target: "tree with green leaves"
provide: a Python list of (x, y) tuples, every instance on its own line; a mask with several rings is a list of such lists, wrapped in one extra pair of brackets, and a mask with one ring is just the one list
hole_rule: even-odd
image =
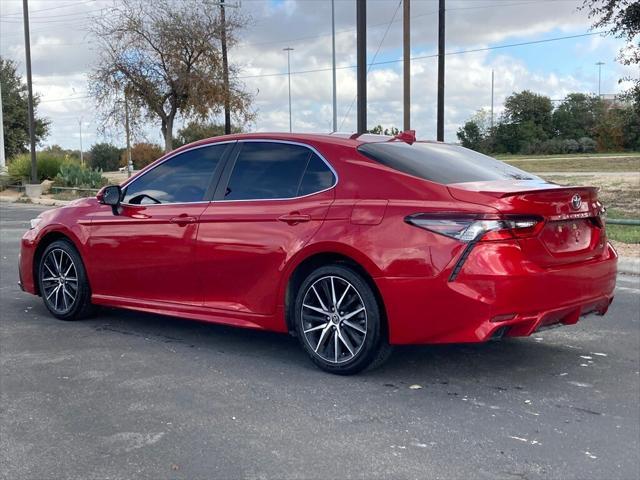
[(91, 168), (106, 171), (115, 171), (119, 168), (120, 158), (123, 149), (120, 148), (108, 143), (99, 143), (93, 145), (90, 151), (90, 163)]
[[(254, 118), (250, 108), (252, 98), (235, 79), (237, 67), (229, 65), (230, 79), (228, 94), (223, 82), (222, 60), (220, 47), (222, 29), (218, 9), (208, 0), (185, 0), (178, 2), (171, 0), (122, 0), (95, 18), (92, 30), (98, 48), (99, 60), (90, 78), (90, 89), (104, 115), (105, 124), (122, 124), (123, 96), (126, 91), (131, 120), (138, 124), (144, 119), (158, 122), (164, 139), (165, 152), (172, 150), (174, 126), (177, 118), (203, 120), (221, 112), (226, 100), (237, 124), (243, 124)], [(237, 31), (247, 23), (236, 13), (226, 17), (226, 40), (229, 47), (236, 42)]]
[(456, 134), (462, 145), (473, 150), (483, 152), (487, 152), (491, 151), (492, 145), (491, 146), (493, 133), (491, 130), (490, 119), (490, 113), (483, 109), (475, 113), (473, 117), (468, 120), (463, 126), (459, 128)]
[[(224, 125), (213, 123), (204, 123), (192, 121), (179, 130), (176, 138), (174, 138), (173, 143), (175, 148), (200, 140), (218, 136), (224, 135)], [(233, 125), (232, 129), (232, 133), (242, 133), (242, 128)]]
[(576, 140), (585, 137), (592, 137), (595, 129), (604, 114), (604, 105), (601, 99), (593, 95), (587, 95), (580, 93), (570, 93), (565, 98), (556, 108), (553, 113), (553, 124), (555, 132), (561, 139), (571, 139)]
[[(29, 125), (27, 85), (17, 71), (17, 64), (13, 61), (0, 57), (0, 81), (4, 136), (6, 157), (9, 159), (21, 153), (29, 152)], [(37, 115), (37, 107), (40, 102), (40, 96), (34, 93), (35, 138), (38, 144), (48, 135), (50, 121)]]

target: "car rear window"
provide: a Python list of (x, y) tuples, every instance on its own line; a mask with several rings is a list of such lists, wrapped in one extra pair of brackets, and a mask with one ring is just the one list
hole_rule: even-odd
[(422, 143), (416, 142), (411, 145), (404, 142), (394, 141), (386, 142), (367, 143), (358, 147), (358, 151), (368, 157), (395, 170), (427, 180), (444, 184), (511, 179), (524, 180), (536, 180), (540, 178), (498, 160), (460, 146), (436, 143)]

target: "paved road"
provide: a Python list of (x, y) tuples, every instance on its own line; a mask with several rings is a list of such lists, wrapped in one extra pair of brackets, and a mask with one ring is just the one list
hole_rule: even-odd
[(64, 323), (47, 315), (40, 299), (24, 294), (15, 286), (18, 239), (38, 207), (0, 204), (0, 296), (0, 477), (10, 479), (251, 478), (488, 478), (518, 479), (559, 478), (631, 479), (640, 477), (640, 374), (640, 279), (620, 278), (616, 300), (606, 318), (590, 317), (573, 327), (548, 331), (530, 338), (478, 345), (401, 348), (382, 369), (347, 379), (316, 371), (292, 338), (131, 312), (107, 310), (89, 321)]

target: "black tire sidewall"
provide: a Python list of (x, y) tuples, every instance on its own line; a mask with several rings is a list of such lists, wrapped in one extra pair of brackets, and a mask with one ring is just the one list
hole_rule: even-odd
[[(41, 296), (46, 307), (53, 316), (59, 319), (68, 321), (78, 319), (82, 314), (90, 300), (90, 291), (83, 262), (75, 246), (69, 240), (56, 240), (47, 246), (43, 253), (40, 257), (37, 271), (38, 275), (37, 281)], [(78, 281), (78, 293), (74, 305), (68, 312), (61, 314), (53, 309), (45, 297), (42, 282), (42, 270), (44, 267), (44, 262), (48, 254), (54, 249), (59, 249), (65, 251), (72, 259), (76, 269)]]
[[(294, 310), (293, 314), (297, 336), (303, 348), (317, 366), (325, 371), (336, 374), (348, 375), (357, 373), (368, 367), (376, 357), (383, 341), (387, 341), (383, 337), (381, 310), (373, 290), (364, 278), (353, 269), (345, 265), (334, 264), (318, 268), (308, 275), (296, 293)], [(355, 287), (361, 297), (367, 311), (367, 334), (362, 348), (353, 359), (341, 364), (333, 364), (324, 360), (317, 355), (309, 344), (303, 331), (302, 319), (300, 314), (305, 294), (309, 287), (317, 280), (326, 276), (332, 276), (344, 278)]]

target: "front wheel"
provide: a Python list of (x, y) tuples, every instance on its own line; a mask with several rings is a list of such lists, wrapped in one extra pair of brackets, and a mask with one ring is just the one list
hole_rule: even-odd
[(357, 373), (368, 367), (373, 367), (383, 362), (391, 351), (384, 334), (380, 308), (372, 289), (361, 275), (349, 267), (337, 264), (318, 268), (305, 279), (297, 293), (295, 305), (295, 324), (298, 337), (303, 347), (316, 365), (327, 372), (346, 375)]
[(47, 308), (55, 317), (64, 320), (75, 320), (87, 316), (93, 308), (90, 302), (90, 291), (85, 269), (80, 256), (73, 244), (66, 240), (58, 240), (48, 245), (40, 259), (38, 271), (38, 280), (40, 293)]

